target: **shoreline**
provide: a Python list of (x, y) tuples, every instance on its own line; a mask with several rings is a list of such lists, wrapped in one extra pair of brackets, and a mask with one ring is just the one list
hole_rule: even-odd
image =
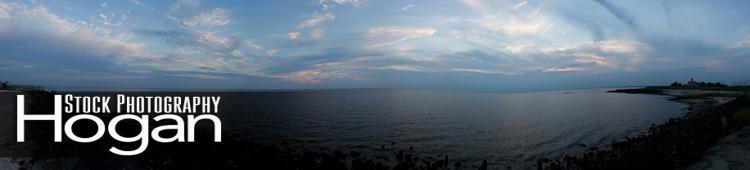
[[(557, 160), (537, 160), (537, 169), (670, 169), (680, 169), (692, 166), (700, 160), (708, 149), (715, 146), (718, 141), (746, 126), (746, 123), (740, 123), (733, 117), (738, 112), (750, 106), (750, 100), (745, 91), (736, 89), (744, 89), (748, 87), (731, 87), (726, 89), (718, 88), (703, 89), (699, 88), (685, 88), (671, 89), (667, 87), (646, 87), (631, 89), (620, 89), (609, 91), (615, 93), (643, 94), (668, 96), (672, 100), (688, 105), (688, 115), (672, 119), (660, 125), (653, 125), (646, 134), (613, 143), (602, 149), (593, 148), (582, 154), (576, 155), (569, 155)], [(717, 93), (717, 90), (735, 91), (735, 93)]]

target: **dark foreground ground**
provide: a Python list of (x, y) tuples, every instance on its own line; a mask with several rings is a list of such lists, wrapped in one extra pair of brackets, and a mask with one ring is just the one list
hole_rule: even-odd
[[(108, 148), (119, 143), (106, 140), (89, 144), (69, 143), (52, 143), (50, 130), (41, 130), (36, 132), (28, 132), (36, 135), (26, 144), (33, 147), (14, 146), (14, 143), (4, 143), (2, 148), (33, 148), (29, 150), (15, 150), (15, 153), (3, 153), (2, 157), (12, 157), (11, 162), (18, 165), (18, 169), (519, 169), (519, 167), (487, 167), (486, 161), (481, 164), (470, 164), (450, 159), (450, 155), (416, 155), (412, 149), (395, 149), (391, 157), (366, 157), (364, 153), (325, 150), (299, 150), (284, 143), (277, 145), (260, 144), (251, 140), (239, 140), (231, 134), (224, 134), (222, 143), (205, 142), (160, 144), (152, 142), (145, 153), (129, 157), (117, 156), (108, 152)], [(591, 148), (583, 154), (566, 156), (560, 159), (539, 159), (536, 168), (541, 169), (683, 169), (702, 159), (706, 150), (714, 145), (721, 139), (745, 126), (750, 124), (750, 99), (745, 95), (723, 105), (717, 105), (709, 101), (694, 103), (685, 117), (672, 119), (661, 125), (654, 125), (646, 134), (614, 143), (605, 148)], [(26, 91), (34, 100), (30, 107), (29, 113), (50, 113), (51, 93), (44, 91)], [(206, 138), (210, 135), (199, 131), (197, 138)], [(82, 133), (86, 133), (86, 127), (81, 127)], [(42, 127), (38, 129), (51, 129), (51, 127)]]

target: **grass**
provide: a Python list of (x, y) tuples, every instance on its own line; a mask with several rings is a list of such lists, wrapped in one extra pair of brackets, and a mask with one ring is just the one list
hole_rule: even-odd
[(644, 87), (646, 88), (632, 89), (619, 89), (610, 91), (608, 92), (623, 93), (642, 94), (663, 94), (663, 89), (654, 88)]
[(686, 95), (676, 96), (673, 100), (694, 99), (712, 97), (739, 97), (744, 95), (750, 92), (750, 86), (739, 86), (717, 87), (711, 87), (689, 86), (646, 86), (648, 87), (633, 89), (620, 89), (608, 91), (611, 92), (620, 93), (643, 94), (654, 94), (661, 95), (666, 94), (664, 90), (693, 90), (712, 91), (712, 92), (690, 95)]
[(735, 86), (719, 87), (715, 87), (695, 86), (650, 86), (643, 88), (646, 89), (652, 89), (657, 90), (655, 89), (666, 90), (712, 90), (731, 91), (750, 91), (750, 86)]
[(747, 108), (740, 109), (739, 111), (732, 113), (732, 116), (735, 122), (737, 122), (737, 124), (743, 127), (750, 126), (750, 107), (745, 107)]
[(724, 92), (716, 92), (706, 93), (691, 95), (685, 95), (677, 96), (673, 98), (674, 100), (693, 99), (697, 99), (711, 97), (739, 97), (745, 95), (741, 92), (731, 91), (726, 91)]

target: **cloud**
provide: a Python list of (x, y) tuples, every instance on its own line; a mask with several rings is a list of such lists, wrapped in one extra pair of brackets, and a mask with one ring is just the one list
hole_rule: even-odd
[(161, 30), (141, 29), (132, 30), (133, 32), (140, 35), (149, 37), (150, 36), (161, 38), (161, 40), (169, 45), (177, 45), (183, 46), (201, 45), (196, 39), (198, 39), (197, 35), (190, 32), (179, 30)]
[(439, 69), (447, 71), (453, 71), (473, 73), (488, 74), (517, 75), (537, 70), (538, 64), (536, 61), (530, 60), (524, 57), (511, 54), (500, 51), (485, 49), (474, 49), (467, 51), (462, 51), (451, 53), (443, 54), (439, 56), (439, 61), (437, 64), (431, 62), (425, 63), (431, 65), (436, 65)]
[(500, 71), (495, 71), (478, 69), (470, 68), (452, 68), (451, 71), (462, 72), (476, 73), (485, 74), (492, 74), (511, 75), (517, 75), (520, 73), (512, 73)]
[[(46, 8), (39, 6), (32, 6), (10, 3), (0, 3), (0, 33), (4, 39), (8, 40), (12, 38), (22, 38), (29, 35), (28, 40), (19, 41), (17, 42), (35, 43), (31, 39), (60, 42), (62, 43), (55, 46), (69, 46), (73, 50), (90, 53), (96, 56), (138, 56), (143, 53), (144, 44), (129, 41), (130, 35), (126, 32), (114, 32), (110, 29), (88, 25), (81, 22), (71, 21), (62, 19), (56, 15), (49, 12)], [(45, 48), (43, 47), (33, 46), (36, 48)]]
[[(12, 68), (21, 73), (10, 77), (26, 76), (46, 79), (42, 76), (47, 76), (51, 73), (63, 72), (70, 73), (71, 78), (93, 73), (102, 74), (112, 74), (114, 78), (116, 74), (124, 74), (127, 66), (135, 70), (139, 69), (142, 65), (134, 61), (157, 58), (147, 52), (145, 44), (132, 41), (128, 32), (118, 32), (108, 28), (88, 24), (74, 20), (63, 19), (52, 13), (42, 6), (0, 2), (0, 50), (2, 54), (0, 62), (6, 68)], [(25, 75), (30, 73), (39, 75)]]
[[(335, 16), (332, 12), (328, 11), (327, 7), (323, 7), (324, 12), (322, 12), (323, 14), (316, 12), (311, 16), (297, 25), (297, 29), (309, 29), (308, 31), (311, 38), (316, 39), (317, 39), (321, 38), (324, 33), (324, 29), (322, 25), (326, 22), (329, 22), (335, 20)], [(289, 35), (290, 39), (295, 39), (299, 36), (299, 32), (294, 32), (298, 35), (294, 36)], [(325, 3), (322, 0), (321, 3)]]
[[(523, 79), (544, 79), (556, 76), (555, 72), (575, 72), (579, 75), (612, 74), (693, 67), (720, 69), (740, 68), (747, 64), (750, 39), (746, 37), (748, 30), (743, 22), (735, 21), (748, 11), (729, 7), (742, 5), (733, 4), (726, 7), (730, 11), (719, 13), (706, 8), (719, 8), (708, 5), (686, 5), (682, 7), (677, 3), (664, 4), (670, 16), (664, 17), (658, 10), (663, 3), (596, 1), (461, 0), (469, 8), (453, 8), (447, 11), (439, 10), (445, 7), (435, 4), (419, 7), (419, 12), (407, 17), (370, 12), (381, 8), (374, 3), (371, 9), (359, 0), (319, 0), (305, 18), (263, 18), (243, 24), (230, 10), (238, 7), (218, 7), (225, 3), (210, 3), (216, 7), (201, 7), (198, 0), (180, 0), (172, 4), (161, 4), (151, 7), (141, 1), (131, 0), (132, 5), (94, 4), (91, 11), (82, 11), (92, 16), (71, 15), (62, 9), (63, 15), (55, 15), (35, 3), (21, 4), (0, 2), (0, 70), (50, 70), (73, 74), (87, 73), (85, 79), (102, 79), (104, 72), (113, 78), (142, 80), (171, 74), (181, 80), (189, 79), (233, 81), (238, 77), (224, 74), (257, 76), (299, 83), (319, 83), (320, 87), (342, 82), (377, 81), (408, 75), (431, 84), (436, 80), (455, 75), (477, 79), (460, 79), (478, 83), (503, 82), (496, 77)], [(395, 3), (396, 11), (415, 11), (415, 3)], [(135, 15), (122, 17), (121, 9), (132, 10)], [(345, 18), (349, 24), (332, 24)], [(350, 5), (357, 9), (338, 11)], [(120, 26), (120, 18), (131, 18)], [(139, 11), (127, 7), (146, 8)], [(693, 20), (694, 16), (706, 17)]]
[[(255, 71), (255, 63), (251, 63), (250, 60), (258, 61), (259, 57), (268, 55), (269, 50), (265, 50), (263, 45), (253, 40), (244, 38), (238, 34), (227, 30), (225, 26), (235, 23), (230, 17), (230, 12), (222, 8), (214, 8), (214, 9), (202, 12), (195, 15), (188, 15), (180, 18), (180, 24), (177, 29), (169, 30), (160, 30), (136, 29), (135, 32), (142, 36), (159, 38), (169, 46), (177, 50), (161, 49), (166, 50), (159, 55), (167, 55), (163, 59), (152, 62), (161, 64), (163, 68), (168, 68), (172, 71), (178, 70), (181, 71), (197, 69), (198, 70), (212, 72), (232, 72), (240, 74), (253, 75), (258, 75)], [(184, 7), (188, 7), (198, 2), (188, 1), (181, 1), (176, 3)], [(176, 18), (166, 14), (165, 18)], [(145, 3), (139, 6), (148, 7)]]
[(268, 56), (272, 56), (280, 50), (278, 49), (268, 49), (266, 52), (266, 53)]
[(555, 26), (555, 19), (544, 15), (544, 4), (541, 4), (533, 6), (524, 0), (514, 4), (507, 1), (466, 0), (461, 1), (467, 6), (479, 12), (479, 17), (473, 18), (463, 18), (464, 23), (474, 28), (468, 30), (474, 32), (474, 34), (481, 33), (478, 31), (486, 31), (486, 34), (494, 34), (500, 32), (510, 36), (527, 36), (540, 37), (545, 35), (545, 31), (550, 30)]
[(190, 60), (188, 64), (189, 64), (195, 68), (197, 68), (206, 71), (227, 71), (227, 67), (226, 67), (228, 64), (226, 59), (222, 58), (215, 58), (212, 60)]
[(406, 5), (401, 8), (403, 12), (404, 11), (409, 11), (410, 9), (415, 7), (415, 4), (408, 4)]
[[(133, 32), (143, 36), (160, 38), (164, 42), (175, 47), (182, 48), (196, 49), (200, 51), (213, 52), (230, 52), (243, 47), (243, 40), (238, 37), (227, 36), (215, 31), (204, 31), (182, 30), (156, 30), (140, 29)], [(256, 43), (255, 45), (260, 45)]]
[(607, 67), (612, 68), (617, 68), (616, 64), (609, 61), (605, 58), (591, 53), (576, 53), (572, 54), (577, 58), (574, 61), (578, 63), (594, 63), (598, 65)]
[(543, 72), (578, 72), (587, 70), (586, 68), (574, 67), (565, 67), (561, 68), (557, 67), (549, 67), (551, 68), (544, 69)]
[(177, 0), (176, 2), (169, 7), (170, 12), (174, 12), (178, 11), (182, 9), (188, 8), (190, 9), (198, 7), (199, 3), (200, 5), (200, 0)]
[(207, 31), (203, 32), (199, 32), (197, 39), (197, 41), (208, 46), (219, 47), (219, 48), (224, 47), (224, 48), (228, 47), (234, 43), (233, 40), (216, 32), (210, 31)]
[[(544, 19), (534, 19), (524, 20), (519, 17), (515, 16), (511, 16), (509, 20), (503, 23), (502, 26), (503, 30), (506, 34), (514, 36), (519, 35), (531, 35), (536, 34), (549, 28), (550, 28), (551, 24)], [(489, 25), (486, 27), (494, 27), (494, 25)]]
[(324, 29), (319, 27), (318, 28), (314, 28), (310, 30), (310, 36), (313, 38), (321, 38), (324, 32)]
[(109, 16), (105, 14), (101, 13), (99, 14), (99, 18), (103, 20), (107, 20)]
[(634, 31), (637, 30), (638, 25), (632, 17), (628, 16), (626, 12), (614, 5), (606, 0), (592, 0), (595, 2), (605, 9), (611, 14), (634, 30)]
[(613, 53), (626, 53), (637, 54), (641, 52), (645, 52), (645, 50), (649, 50), (646, 44), (641, 43), (636, 41), (623, 41), (611, 40), (607, 40), (605, 41), (601, 41), (597, 42), (599, 49), (604, 52)]
[(264, 48), (263, 45), (262, 45), (257, 42), (253, 40), (249, 40), (246, 42), (247, 48), (248, 48), (254, 51), (258, 51), (263, 49)]
[(545, 51), (545, 55), (558, 56), (574, 56), (577, 63), (594, 63), (601, 66), (605, 66), (608, 68), (618, 68), (622, 65), (629, 66), (634, 66), (638, 64), (646, 57), (652, 54), (652, 48), (647, 44), (633, 40), (621, 40), (611, 39), (613, 40), (608, 40), (592, 42), (587, 42), (572, 44), (556, 48), (546, 49)]
[(750, 47), (750, 35), (748, 35), (741, 39), (741, 40), (731, 44), (729, 47), (731, 49), (741, 49), (745, 48)]
[(360, 4), (364, 3), (364, 0), (335, 0), (333, 1), (340, 5), (347, 4), (347, 3), (352, 5), (356, 7), (357, 6), (362, 5)]
[[(380, 70), (398, 70), (405, 71), (411, 69), (419, 69), (420, 66), (403, 63), (395, 64), (389, 61), (388, 57), (385, 53), (358, 50), (353, 44), (348, 44), (352, 47), (344, 47), (329, 49), (313, 53), (304, 53), (299, 55), (289, 56), (285, 56), (282, 58), (276, 58), (266, 65), (261, 71), (267, 74), (276, 75), (280, 78), (291, 82), (311, 84), (309, 83), (325, 83), (329, 81), (359, 81), (365, 79), (367, 73)], [(415, 68), (408, 68), (411, 66)]]
[(406, 27), (374, 27), (376, 28), (371, 28), (367, 30), (366, 37), (398, 37), (402, 39), (408, 39), (421, 37), (426, 36), (430, 36), (436, 33), (438, 31), (433, 28), (428, 28)]
[(486, 10), (488, 7), (487, 3), (483, 0), (461, 0), (461, 2), (470, 7), (477, 10), (482, 11)]
[(396, 44), (407, 40), (434, 35), (438, 31), (433, 28), (409, 27), (401, 27), (391, 26), (389, 27), (376, 27), (368, 29), (365, 35), (366, 39), (364, 44), (367, 44), (365, 48), (373, 48)]
[(335, 15), (333, 13), (329, 12), (325, 12), (324, 14), (320, 14), (317, 12), (312, 15), (312, 16), (298, 24), (297, 28), (306, 28), (319, 26), (321, 24), (325, 22), (332, 21), (335, 19)]
[(197, 74), (176, 74), (173, 76), (186, 77), (190, 77), (207, 80), (229, 80), (229, 78), (222, 76), (207, 74), (195, 73)]
[(199, 27), (212, 27), (228, 25), (234, 22), (229, 18), (229, 11), (222, 8), (216, 8), (210, 11), (201, 13), (188, 20), (182, 22), (185, 26), (194, 28)]
[(305, 70), (297, 71), (287, 75), (283, 76), (283, 78), (289, 81), (306, 84), (319, 84), (326, 80), (334, 80), (344, 78), (350, 78), (350, 75), (344, 71), (340, 70), (332, 70), (314, 69), (309, 70)]
[(536, 45), (533, 44), (514, 44), (510, 45), (504, 46), (506, 47), (504, 48), (512, 53), (519, 53), (524, 51), (524, 50), (532, 47)]
[(379, 69), (390, 70), (404, 71), (417, 72), (435, 72), (432, 69), (418, 66), (402, 65), (390, 65), (382, 67)]
[(163, 17), (173, 22), (182, 24), (182, 22), (178, 19), (172, 16), (168, 15), (161, 11), (144, 3), (139, 0), (130, 0), (131, 3), (137, 6), (142, 7)]
[(520, 8), (526, 6), (528, 4), (528, 0), (522, 0), (522, 1), (514, 5), (513, 4), (513, 8)]
[(297, 39), (300, 35), (300, 32), (290, 32), (288, 33), (287, 34), (288, 38), (293, 40)]

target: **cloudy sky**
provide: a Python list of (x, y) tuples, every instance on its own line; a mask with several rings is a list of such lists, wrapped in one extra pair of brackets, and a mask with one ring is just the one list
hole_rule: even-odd
[(660, 84), (692, 78), (729, 83), (747, 82), (750, 78), (750, 0), (703, 0), (410, 0), (311, 0), (203, 1), (199, 0), (149, 1), (134, 0), (105, 2), (60, 0), (50, 1), (0, 1), (0, 78), (11, 82), (51, 86), (144, 88), (241, 89), (338, 88), (439, 88), (513, 91)]

